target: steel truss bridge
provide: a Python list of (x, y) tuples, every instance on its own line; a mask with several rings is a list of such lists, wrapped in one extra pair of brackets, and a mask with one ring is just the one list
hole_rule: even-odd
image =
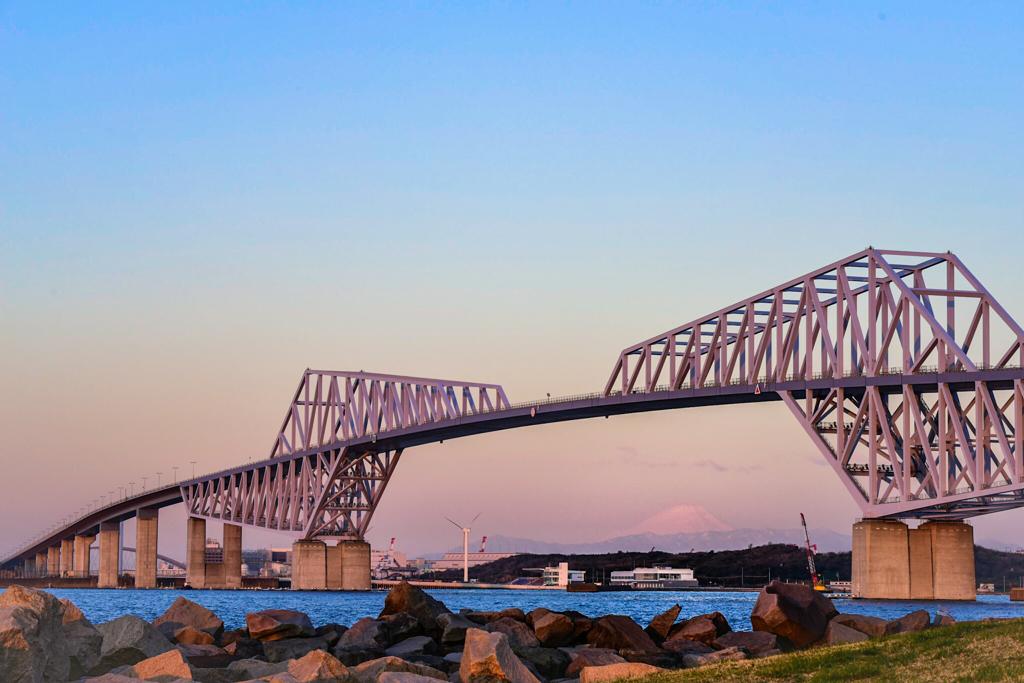
[(955, 255), (869, 249), (631, 346), (619, 353), (602, 392), (532, 403), (512, 404), (500, 385), (365, 373), (305, 370), (267, 459), (122, 499), (36, 537), (2, 561), (5, 566), (34, 555), (72, 535), (88, 533), (104, 521), (123, 520), (141, 510), (184, 502), (189, 516), (288, 533), (297, 538), (361, 539), (405, 450), (417, 445), (538, 424), (656, 410), (782, 400), (848, 490), (866, 518), (956, 520), (1024, 505), (1024, 453), (1017, 435), (1024, 433), (1024, 331)]

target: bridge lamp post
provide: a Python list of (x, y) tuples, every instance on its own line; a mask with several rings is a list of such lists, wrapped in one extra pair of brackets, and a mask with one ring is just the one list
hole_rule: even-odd
[(133, 497), (134, 495), (134, 482), (130, 482), (130, 488), (131, 486), (130, 492), (131, 490), (130, 496)]
[(114, 502), (114, 491), (109, 491), (111, 504)]
[(194, 480), (195, 476), (195, 469), (196, 461), (190, 461), (192, 466), (192, 477)]
[(148, 478), (149, 477), (142, 477), (142, 491), (144, 492), (146, 489), (146, 482)]
[(103, 496), (101, 495), (102, 506), (105, 506), (106, 496)]
[(162, 472), (158, 472), (156, 473), (158, 476), (158, 488), (160, 488), (160, 478), (162, 474)]
[(176, 483), (177, 479), (177, 471), (178, 467), (176, 466), (172, 467), (172, 468), (174, 472), (174, 479), (173, 483)]

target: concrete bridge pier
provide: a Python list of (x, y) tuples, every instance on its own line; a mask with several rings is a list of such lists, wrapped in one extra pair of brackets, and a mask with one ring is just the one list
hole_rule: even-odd
[(91, 547), (95, 539), (95, 536), (83, 535), (75, 535), (74, 542), (73, 566), (74, 576), (81, 578), (88, 578), (91, 570)]
[(73, 569), (73, 556), (74, 540), (71, 538), (61, 540), (60, 555), (60, 577), (71, 577)]
[(120, 551), (120, 521), (108, 521), (100, 523), (100, 547), (98, 588), (117, 588), (118, 582)]
[(31, 558), (24, 560), (24, 575), (26, 578), (35, 576), (35, 560)]
[(60, 545), (52, 546), (47, 550), (47, 575), (51, 577), (60, 577)]
[(48, 563), (48, 554), (45, 552), (37, 552), (34, 565), (35, 567), (35, 575), (39, 577), (45, 577), (47, 573)]
[(206, 582), (205, 543), (206, 539), (206, 520), (199, 518), (189, 517), (187, 521), (186, 552), (186, 581), (194, 588), (206, 588)]
[(229, 524), (225, 523), (223, 527), (223, 555), (224, 577), (223, 587), (227, 589), (240, 589), (242, 585), (241, 573), (242, 529), (240, 525)]
[(301, 540), (293, 543), (292, 562), (292, 588), (298, 590), (370, 590), (370, 545), (364, 541), (339, 541), (336, 545), (330, 546), (321, 541), (311, 540)]
[(976, 600), (973, 536), (973, 528), (962, 522), (924, 522), (916, 529), (909, 529), (905, 523), (891, 520), (864, 520), (853, 525), (852, 590), (854, 596), (873, 599)]
[(157, 563), (158, 521), (158, 509), (139, 509), (137, 515), (136, 564), (135, 587), (148, 589), (156, 587)]

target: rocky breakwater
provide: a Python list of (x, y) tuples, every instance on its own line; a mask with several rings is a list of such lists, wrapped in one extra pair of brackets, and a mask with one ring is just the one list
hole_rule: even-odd
[(305, 613), (289, 610), (267, 610), (246, 615), (245, 627), (227, 631), (215, 613), (182, 597), (151, 623), (130, 614), (93, 626), (75, 606), (43, 591), (14, 586), (0, 596), (0, 679), (5, 683), (128, 683), (135, 681), (226, 683), (538, 683), (576, 679), (583, 683), (601, 683), (673, 669), (704, 666), (718, 662), (775, 656), (786, 650), (837, 645), (952, 623), (948, 617), (933, 625), (924, 609), (893, 621), (839, 613), (826, 597), (804, 586), (773, 583), (763, 590), (751, 615), (752, 632), (735, 632), (721, 613), (683, 616), (677, 604), (644, 627), (625, 615), (588, 616), (575, 611), (509, 609), (498, 612), (463, 610), (457, 614), (422, 591), (403, 582), (386, 596), (384, 609), (377, 618), (364, 618), (347, 627), (338, 623), (314, 625)]

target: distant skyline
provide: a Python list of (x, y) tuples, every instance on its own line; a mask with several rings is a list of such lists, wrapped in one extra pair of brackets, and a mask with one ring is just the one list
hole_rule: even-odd
[[(0, 484), (0, 551), (131, 482), (207, 472), (266, 457), (300, 375), (307, 366), (500, 382), (513, 402), (601, 390), (621, 348), (867, 247), (956, 252), (1018, 321), (1024, 321), (1024, 45), (1024, 15), (1016, 3), (795, 7), (788, 3), (487, 5), (317, 6), (183, 3), (168, 5), (0, 5), (0, 453), (6, 473)], [(606, 539), (678, 505), (700, 505), (730, 528), (795, 528), (803, 511), (811, 525), (847, 534), (859, 510), (782, 403), (693, 409), (548, 425), (418, 447), (407, 451), (373, 521), (370, 540), (378, 547), (395, 535), (403, 548), (447, 548), (461, 540), (444, 518), (469, 519), (483, 510), (473, 533), (563, 542)], [(976, 519), (976, 535), (1024, 545), (1024, 510)], [(161, 551), (183, 546), (183, 521), (161, 525)], [(246, 530), (244, 545), (288, 544), (287, 538)]]

